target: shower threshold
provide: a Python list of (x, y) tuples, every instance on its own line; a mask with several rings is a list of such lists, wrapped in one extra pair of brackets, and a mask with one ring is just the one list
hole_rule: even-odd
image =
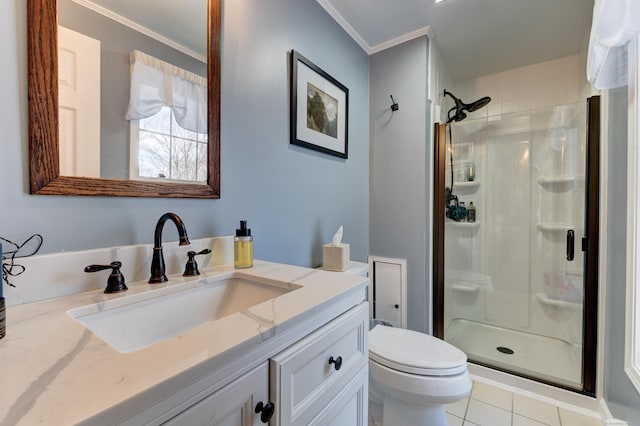
[(515, 373), (575, 389), (581, 389), (581, 347), (573, 345), (561, 340), (529, 333), (480, 323), (462, 319), (454, 319), (445, 334), (445, 340), (464, 351), (467, 355), (470, 361), (476, 362)]

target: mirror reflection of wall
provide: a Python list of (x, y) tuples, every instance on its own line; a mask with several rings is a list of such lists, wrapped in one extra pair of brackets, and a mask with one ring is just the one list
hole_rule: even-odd
[[(101, 178), (130, 179), (130, 169), (131, 123), (126, 118), (130, 92), (130, 66), (129, 55), (134, 50), (140, 50), (161, 60), (177, 66), (205, 78), (207, 74), (207, 64), (201, 60), (178, 50), (153, 38), (79, 4), (72, 0), (58, 0), (58, 25), (83, 34), (100, 42), (100, 118), (99, 123), (100, 133), (99, 174)], [(204, 22), (197, 22), (193, 25), (202, 25), (202, 37), (206, 46), (206, 19), (207, 1), (202, 0), (202, 12), (198, 18), (205, 17)], [(91, 176), (90, 172), (78, 170), (78, 176)]]

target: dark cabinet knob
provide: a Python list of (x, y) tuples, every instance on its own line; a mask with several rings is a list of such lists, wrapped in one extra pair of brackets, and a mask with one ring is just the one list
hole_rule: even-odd
[(336, 371), (340, 370), (342, 366), (342, 361), (343, 361), (341, 356), (339, 356), (336, 358), (330, 357), (329, 361), (329, 365), (333, 364)]
[(399, 304), (395, 304), (394, 307), (395, 309), (399, 309)]
[(265, 404), (261, 401), (255, 406), (255, 413), (261, 413), (260, 417), (261, 423), (268, 423), (272, 417), (275, 411), (275, 407), (273, 403), (269, 402)]

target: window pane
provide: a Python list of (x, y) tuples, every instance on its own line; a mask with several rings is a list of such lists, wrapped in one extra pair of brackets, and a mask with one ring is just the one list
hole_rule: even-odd
[(173, 150), (171, 158), (172, 179), (188, 180), (195, 181), (196, 177), (197, 169), (196, 165), (197, 143), (184, 139), (174, 138), (173, 145)]
[(170, 177), (171, 142), (169, 137), (141, 130), (139, 144), (139, 175), (142, 177)]
[(159, 112), (154, 115), (150, 117), (139, 120), (140, 129), (149, 130), (159, 132), (166, 134), (170, 134), (171, 110), (167, 107), (163, 107)]
[(198, 143), (197, 146), (197, 180), (202, 182), (206, 182), (207, 178), (207, 163), (208, 165), (207, 156), (207, 142), (203, 143)]
[(171, 118), (172, 132), (174, 136), (186, 139), (197, 140), (198, 136), (197, 132), (190, 131), (183, 128), (179, 125), (175, 119), (174, 114), (171, 114)]
[(153, 178), (164, 177), (170, 179), (206, 182), (207, 174), (207, 152), (208, 134), (189, 131), (179, 126), (171, 109), (164, 106), (158, 113), (151, 117), (139, 120), (139, 176)]

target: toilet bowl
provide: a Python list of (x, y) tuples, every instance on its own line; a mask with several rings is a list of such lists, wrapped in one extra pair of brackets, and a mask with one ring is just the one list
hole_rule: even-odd
[(370, 425), (395, 426), (425, 425), (432, 426), (446, 426), (447, 422), (444, 405), (457, 401), (469, 395), (472, 384), (467, 367), (467, 358), (464, 352), (444, 341), (426, 334), (404, 329), (377, 325), (369, 333), (369, 383)]

